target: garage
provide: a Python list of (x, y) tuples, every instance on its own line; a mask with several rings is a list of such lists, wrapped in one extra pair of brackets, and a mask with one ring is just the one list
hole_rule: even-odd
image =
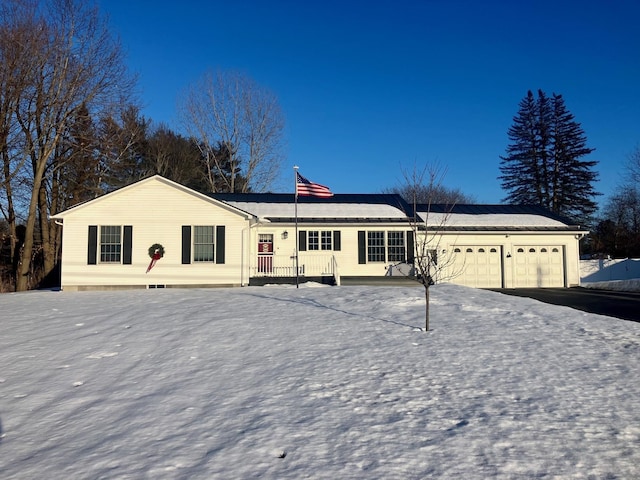
[(503, 283), (501, 246), (458, 246), (453, 247), (453, 263), (451, 271), (453, 275), (451, 282), (471, 287), (480, 288), (503, 288)]
[(565, 287), (564, 262), (564, 254), (562, 246), (541, 246), (532, 245), (528, 246), (516, 246), (514, 249), (514, 287)]

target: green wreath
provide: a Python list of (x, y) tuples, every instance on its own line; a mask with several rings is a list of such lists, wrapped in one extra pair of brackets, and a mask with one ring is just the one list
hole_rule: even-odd
[(153, 259), (155, 254), (157, 249), (160, 259), (164, 256), (165, 251), (164, 247), (160, 244), (156, 243), (149, 247), (148, 251), (149, 257)]

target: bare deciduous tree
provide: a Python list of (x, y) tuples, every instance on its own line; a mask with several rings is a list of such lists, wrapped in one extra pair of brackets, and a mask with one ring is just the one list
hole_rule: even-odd
[[(275, 95), (245, 76), (234, 72), (209, 72), (187, 90), (180, 102), (179, 110), (185, 127), (190, 136), (197, 139), (205, 165), (209, 187), (212, 192), (220, 191), (219, 183), (223, 181), (225, 191), (233, 192), (259, 191), (266, 191), (278, 176), (282, 160), (282, 149), (284, 118)], [(221, 144), (231, 147), (233, 154), (230, 164), (216, 154)], [(245, 180), (239, 185), (237, 181), (240, 173)]]
[(637, 186), (640, 186), (640, 146), (639, 144), (632, 152), (628, 157), (626, 164), (626, 169), (631, 181)]
[(468, 204), (475, 203), (476, 200), (474, 196), (466, 194), (459, 188), (449, 188), (441, 184), (435, 185), (410, 185), (405, 184), (387, 189), (382, 193), (393, 193), (401, 195), (407, 202), (411, 202), (417, 199), (417, 203), (433, 203), (449, 205), (462, 204)]
[(10, 249), (10, 263), (17, 266), (19, 250), (17, 229), (18, 211), (21, 201), (20, 197), (24, 195), (24, 188), (26, 172), (24, 168), (28, 157), (25, 153), (25, 146), (17, 119), (16, 112), (24, 96), (24, 91), (37, 71), (37, 56), (32, 53), (38, 51), (45, 42), (44, 30), (40, 26), (33, 10), (27, 2), (13, 1), (0, 4), (0, 153), (2, 164), (0, 191), (0, 210), (7, 223)]
[[(106, 111), (130, 94), (133, 80), (127, 76), (120, 47), (109, 33), (96, 8), (80, 0), (4, 0), (1, 11), (3, 38), (1, 56), (16, 61), (3, 65), (4, 75), (20, 83), (2, 87), (8, 98), (13, 91), (17, 96), (7, 112), (9, 122), (8, 131), (15, 136), (15, 146), (5, 137), (0, 137), (1, 149), (10, 151), (7, 157), (10, 166), (24, 165), (29, 167), (28, 189), (29, 197), (26, 207), (25, 234), (17, 268), (16, 291), (28, 290), (36, 233), (40, 235), (45, 274), (53, 269), (56, 233), (56, 226), (48, 220), (51, 210), (51, 191), (56, 189), (54, 171), (59, 167), (56, 154), (66, 133), (78, 110), (84, 106), (97, 113)], [(8, 173), (4, 178), (3, 190), (6, 196)]]
[(142, 115), (138, 106), (129, 104), (115, 114), (105, 115), (100, 119), (98, 129), (98, 140), (100, 152), (99, 178), (101, 183), (105, 183), (108, 188), (118, 188), (132, 183), (154, 173), (146, 163), (148, 133), (151, 122)]
[[(445, 173), (439, 165), (428, 165), (420, 169), (414, 165), (412, 171), (404, 171), (403, 175), (406, 183), (404, 190), (411, 193), (411, 198), (405, 200), (411, 204), (412, 212), (409, 222), (415, 240), (414, 245), (415, 250), (413, 261), (416, 280), (424, 287), (425, 299), (425, 331), (430, 331), (430, 287), (438, 282), (449, 280), (461, 273), (454, 270), (454, 258), (450, 253), (445, 255), (442, 248), (442, 236), (455, 204), (441, 203), (435, 193), (443, 191), (442, 182)], [(431, 196), (420, 197), (419, 192), (431, 192)]]

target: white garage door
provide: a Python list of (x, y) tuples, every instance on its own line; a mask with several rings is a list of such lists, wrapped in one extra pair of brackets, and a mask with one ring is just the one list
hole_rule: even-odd
[(502, 288), (502, 272), (501, 251), (499, 246), (455, 246), (453, 249), (454, 254), (453, 259), (452, 271), (453, 277), (451, 282), (467, 286), (479, 288)]
[(564, 274), (564, 265), (563, 250), (561, 246), (519, 246), (515, 248), (514, 260), (515, 268), (514, 287), (565, 287)]

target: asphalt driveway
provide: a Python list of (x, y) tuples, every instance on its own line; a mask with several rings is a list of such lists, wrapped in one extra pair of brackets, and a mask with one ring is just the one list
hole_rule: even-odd
[(575, 287), (573, 288), (529, 288), (507, 289), (490, 289), (494, 291), (510, 295), (532, 298), (546, 303), (565, 306), (584, 311), (633, 321), (640, 322), (640, 293), (630, 292), (619, 292), (604, 290), (588, 289)]

